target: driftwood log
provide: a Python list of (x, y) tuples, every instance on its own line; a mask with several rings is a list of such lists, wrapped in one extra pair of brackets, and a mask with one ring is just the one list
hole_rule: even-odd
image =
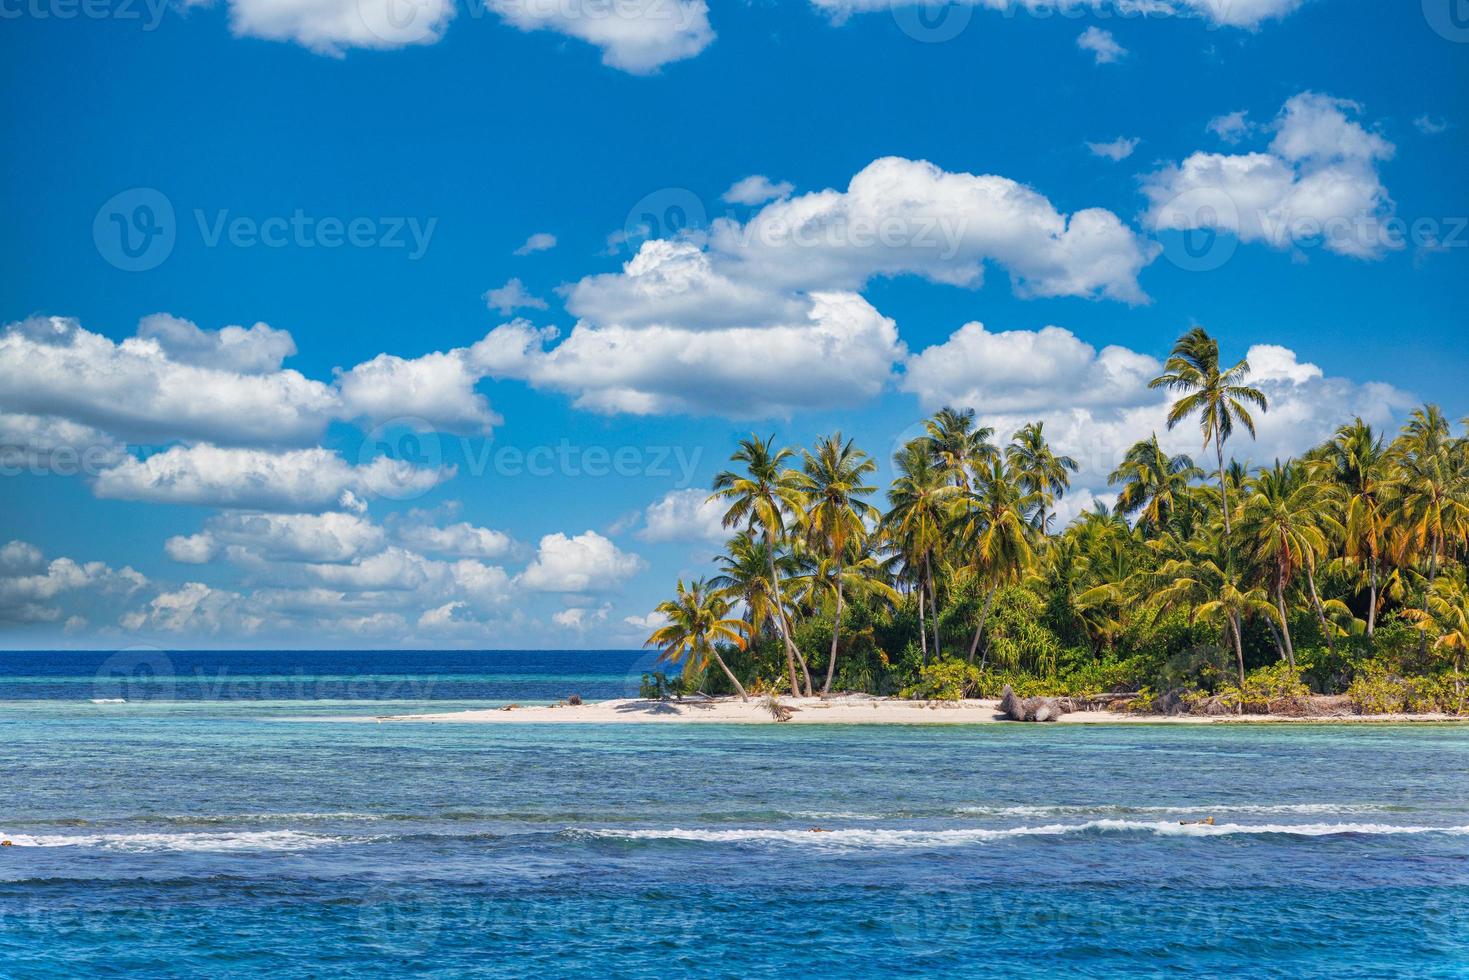
[(1073, 708), (1068, 699), (1036, 697), (1030, 698), (1018, 698), (1010, 686), (1006, 685), (1003, 690), (999, 706), (1002, 713), (1012, 720), (1026, 722), (1054, 722)]

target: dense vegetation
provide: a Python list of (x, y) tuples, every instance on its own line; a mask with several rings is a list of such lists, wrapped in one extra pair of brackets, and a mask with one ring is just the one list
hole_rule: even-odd
[(1255, 435), (1255, 416), (1269, 408), (1265, 395), (1249, 385), (1248, 363), (1221, 368), (1216, 340), (1198, 328), (1180, 338), (1154, 386), (1176, 393), (1167, 425), (1199, 424), (1209, 468), (1161, 449), (1156, 435), (1131, 447), (1110, 478), (1118, 499), (1056, 530), (1054, 514), (1077, 464), (1050, 449), (1040, 422), (1025, 425), (1001, 446), (969, 411), (941, 410), (897, 453), (885, 511), (874, 505), (876, 461), (838, 433), (799, 453), (751, 436), (713, 484), (732, 534), (713, 578), (685, 585), (658, 609), (669, 622), (647, 641), (684, 669), (674, 688), (740, 695), (846, 690), (926, 698), (994, 697), (1007, 682), (1026, 695), (1137, 691), (1136, 706), (1290, 707), (1314, 693), (1346, 694), (1357, 711), (1469, 711), (1461, 675), (1469, 634), (1465, 563), (1469, 539), (1469, 438), (1457, 438), (1436, 406), (1419, 408), (1390, 443), (1357, 418), (1303, 457), (1248, 471), (1225, 452), (1231, 438)]

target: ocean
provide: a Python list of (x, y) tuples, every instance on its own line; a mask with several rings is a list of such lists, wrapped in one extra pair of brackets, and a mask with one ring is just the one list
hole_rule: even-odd
[(374, 714), (630, 695), (651, 660), (641, 652), (164, 652), (142, 649), (115, 653), (0, 653), (0, 834), (15, 845), (0, 849), (0, 977), (104, 975), (261, 977), (479, 976), (738, 977), (1048, 974), (1062, 976), (1469, 977), (1469, 728), (1446, 725), (1157, 726), (376, 725)]

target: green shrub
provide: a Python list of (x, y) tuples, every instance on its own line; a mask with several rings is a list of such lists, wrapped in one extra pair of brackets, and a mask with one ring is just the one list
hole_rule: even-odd
[(958, 659), (947, 658), (929, 664), (919, 669), (917, 682), (903, 689), (900, 696), (906, 699), (937, 700), (957, 701), (977, 695), (984, 677), (976, 667)]
[(1247, 674), (1243, 685), (1228, 685), (1220, 693), (1220, 702), (1229, 707), (1240, 708), (1244, 713), (1295, 714), (1303, 713), (1309, 706), (1310, 689), (1301, 679), (1301, 669), (1281, 661), (1270, 666), (1258, 668)]

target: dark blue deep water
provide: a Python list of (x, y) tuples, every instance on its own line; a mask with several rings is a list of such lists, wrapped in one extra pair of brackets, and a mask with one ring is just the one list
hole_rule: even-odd
[[(421, 976), (750, 977), (927, 975), (1469, 977), (1469, 728), (1452, 726), (1133, 726), (817, 727), (682, 725), (375, 725), (375, 713), (630, 694), (648, 660), (639, 653), (168, 653), (139, 649), (118, 654), (0, 654), (0, 833), (16, 845), (0, 849), (0, 976)], [(1215, 827), (1181, 827), (1178, 821), (1213, 815)]]

